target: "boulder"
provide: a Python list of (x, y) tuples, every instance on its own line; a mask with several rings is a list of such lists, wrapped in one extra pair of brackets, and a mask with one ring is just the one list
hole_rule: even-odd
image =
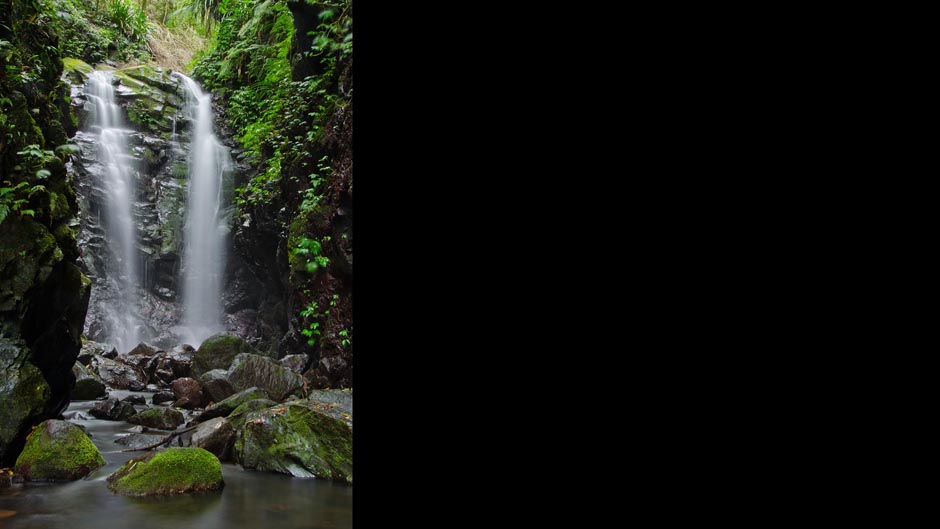
[(142, 395), (129, 395), (122, 399), (123, 402), (127, 402), (136, 405), (146, 405), (146, 398)]
[(102, 382), (94, 378), (90, 378), (81, 379), (77, 381), (71, 395), (71, 399), (76, 401), (87, 400), (94, 400), (100, 397), (107, 395), (106, 387)]
[(121, 402), (116, 397), (112, 397), (97, 403), (89, 410), (89, 414), (96, 418), (104, 420), (126, 420), (137, 413), (133, 405), (127, 402)]
[(353, 397), (351, 388), (341, 390), (312, 390), (307, 399), (301, 402), (319, 412), (323, 413), (343, 422), (352, 428), (353, 422)]
[(153, 404), (160, 404), (166, 402), (171, 402), (176, 399), (175, 395), (171, 392), (165, 391), (161, 391), (154, 394), (152, 398)]
[(172, 390), (176, 400), (172, 406), (187, 409), (200, 408), (204, 405), (201, 385), (198, 381), (192, 378), (180, 378), (173, 382), (172, 386)]
[(252, 387), (235, 394), (214, 405), (208, 407), (196, 420), (198, 422), (203, 422), (209, 419), (217, 417), (225, 417), (229, 415), (238, 407), (246, 402), (256, 399), (268, 398), (267, 392), (262, 389), (256, 387)]
[(26, 481), (69, 481), (76, 480), (105, 465), (105, 461), (99, 451), (82, 429), (66, 421), (58, 420), (48, 420), (41, 423), (28, 437), (24, 448), (15, 462), (15, 472), (23, 476)]
[(215, 369), (204, 374), (200, 377), (200, 381), (203, 387), (203, 394), (212, 402), (220, 402), (236, 393), (234, 389), (227, 377), (229, 372), (221, 369)]
[(13, 343), (0, 336), (0, 365), (5, 367), (0, 369), (0, 459), (4, 456), (9, 457), (9, 463), (13, 462), (12, 456), (17, 453), (31, 426), (41, 420), (51, 395), (50, 387), (39, 369), (30, 362), (22, 360), (24, 354), (28, 354), (25, 344)]
[(302, 374), (304, 371), (309, 360), (309, 356), (305, 354), (294, 354), (285, 356), (277, 361), (278, 364), (291, 370), (298, 374)]
[(277, 472), (299, 477), (315, 477), (343, 481), (351, 484), (353, 480), (352, 455), (352, 430), (344, 423), (299, 403), (288, 403), (263, 410), (247, 413), (241, 434), (234, 444), (234, 459), (246, 469)]
[(119, 359), (114, 360), (98, 355), (93, 358), (91, 362), (91, 368), (106, 385), (115, 389), (127, 389), (133, 391), (141, 391), (145, 389), (148, 380), (146, 374), (139, 368), (124, 362)]
[(266, 409), (278, 405), (274, 401), (264, 398), (250, 400), (240, 405), (229, 414), (228, 419), (237, 431), (241, 429), (245, 422), (246, 418), (250, 412)]
[(236, 432), (231, 423), (227, 419), (220, 417), (216, 417), (199, 425), (195, 431), (191, 434), (191, 445), (197, 447), (202, 448), (214, 454), (222, 461), (229, 459), (233, 443), (234, 444)]
[(193, 356), (192, 366), (193, 376), (198, 378), (207, 372), (214, 369), (228, 369), (236, 356), (242, 353), (258, 353), (253, 347), (239, 337), (225, 334), (217, 334), (206, 339), (200, 346)]
[(141, 355), (152, 356), (156, 354), (159, 350), (152, 346), (142, 342), (135, 347), (127, 353), (127, 356)]
[(130, 460), (107, 479), (109, 490), (123, 495), (138, 496), (164, 495), (217, 490), (224, 486), (220, 462), (216, 456), (201, 448), (191, 447), (189, 448), (171, 448), (161, 452), (152, 452)]
[(235, 390), (239, 391), (252, 387), (258, 387), (264, 389), (273, 400), (280, 401), (304, 387), (304, 380), (302, 376), (266, 357), (248, 353), (241, 353), (235, 357), (229, 370), (228, 377)]
[(165, 407), (158, 407), (146, 410), (127, 419), (127, 421), (133, 424), (137, 424), (152, 428), (163, 430), (174, 430), (185, 421), (184, 417), (182, 413), (174, 409)]
[(104, 383), (97, 379), (84, 365), (77, 361), (73, 366), (72, 371), (76, 379), (76, 383), (70, 395), (71, 400), (92, 400), (107, 395), (107, 392)]

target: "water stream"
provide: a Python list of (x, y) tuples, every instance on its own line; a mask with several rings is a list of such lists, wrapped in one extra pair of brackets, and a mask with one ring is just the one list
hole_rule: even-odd
[(127, 352), (141, 341), (141, 322), (138, 309), (139, 263), (136, 247), (136, 228), (132, 209), (137, 195), (137, 179), (127, 145), (127, 137), (132, 131), (123, 126), (122, 110), (115, 102), (115, 90), (112, 84), (113, 71), (93, 71), (88, 78), (88, 97), (95, 103), (91, 121), (91, 132), (98, 134), (97, 160), (103, 167), (101, 184), (106, 193), (106, 206), (102, 221), (109, 238), (112, 261), (117, 267), (111, 272), (118, 285), (119, 300), (107, 309), (108, 339), (120, 352)]
[[(114, 441), (127, 434), (133, 425), (124, 421), (88, 420), (72, 419), (72, 423), (84, 426), (106, 461), (106, 465), (82, 480), (65, 483), (29, 483), (0, 490), (0, 526), (5, 529), (52, 528), (83, 529), (165, 529), (169, 528), (232, 529), (278, 528), (338, 529), (352, 527), (352, 486), (325, 480), (295, 478), (279, 474), (244, 470), (238, 465), (223, 462), (222, 469), (225, 486), (219, 492), (155, 498), (129, 498), (108, 491), (106, 478), (129, 459), (146, 452), (119, 452), (126, 447)], [(71, 404), (66, 413), (77, 411), (87, 412), (96, 401), (78, 401)], [(149, 403), (153, 394), (113, 390), (110, 395), (123, 398), (131, 394), (144, 395)]]
[(182, 264), (184, 316), (183, 327), (180, 331), (184, 342), (197, 347), (209, 336), (223, 330), (221, 303), (225, 256), (225, 242), (228, 230), (222, 211), (223, 201), (222, 175), (231, 169), (232, 164), (229, 151), (220, 142), (213, 131), (213, 120), (210, 94), (204, 93), (193, 79), (175, 72), (183, 82), (187, 95), (185, 112), (193, 127), (189, 159), (189, 183), (187, 205), (187, 219), (184, 230), (185, 246)]

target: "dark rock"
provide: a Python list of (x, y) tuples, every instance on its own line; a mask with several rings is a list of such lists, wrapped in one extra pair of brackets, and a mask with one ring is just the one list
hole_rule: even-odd
[(129, 395), (121, 400), (124, 402), (128, 402), (132, 404), (139, 405), (146, 405), (146, 398), (142, 395)]
[(299, 374), (303, 373), (309, 360), (309, 356), (305, 354), (296, 354), (292, 355), (288, 355), (278, 360), (278, 364), (291, 370)]
[(99, 397), (107, 395), (106, 387), (102, 382), (94, 378), (89, 377), (77, 381), (71, 395), (71, 399), (76, 401), (89, 400), (94, 400)]
[(203, 386), (203, 394), (212, 402), (220, 402), (234, 394), (235, 391), (232, 385), (228, 380), (228, 375), (227, 371), (219, 369), (215, 369), (204, 374), (200, 379)]
[(229, 370), (229, 379), (236, 390), (240, 391), (252, 387), (258, 387), (264, 389), (273, 400), (279, 401), (283, 400), (294, 392), (303, 388), (304, 384), (303, 377), (287, 368), (281, 366), (271, 359), (261, 356), (247, 353), (243, 353), (236, 356)]
[(113, 492), (130, 496), (164, 495), (217, 490), (224, 486), (220, 462), (216, 456), (200, 448), (190, 448), (172, 448), (159, 452), (152, 452), (130, 460), (117, 471), (107, 478), (109, 489)]
[(268, 395), (266, 391), (256, 387), (252, 387), (235, 394), (214, 405), (208, 407), (196, 420), (198, 422), (203, 422), (212, 418), (219, 417), (226, 417), (234, 411), (239, 406), (249, 401), (257, 399), (267, 399)]
[(223, 417), (217, 417), (200, 424), (191, 436), (191, 445), (202, 448), (215, 454), (221, 461), (225, 461), (229, 459), (232, 446), (234, 443), (236, 433), (231, 423)]
[(96, 418), (104, 420), (126, 420), (137, 413), (134, 406), (126, 402), (120, 402), (115, 396), (99, 402), (89, 410), (89, 414)]
[(234, 446), (235, 460), (247, 469), (278, 472), (300, 477), (314, 477), (344, 481), (351, 484), (353, 474), (352, 431), (346, 424), (298, 403), (287, 404), (253, 412), (247, 414), (243, 429)]
[(179, 378), (192, 377), (192, 362), (194, 351), (188, 351), (175, 349), (173, 350), (159, 353), (154, 358), (153, 377), (162, 383), (169, 384)]
[(153, 404), (160, 404), (166, 402), (171, 402), (176, 399), (175, 395), (171, 392), (165, 391), (161, 391), (154, 394), (152, 398)]
[(195, 353), (192, 363), (193, 376), (200, 377), (207, 372), (214, 369), (228, 369), (237, 355), (243, 353), (258, 353), (253, 347), (239, 337), (225, 334), (217, 334), (206, 339)]
[(138, 414), (128, 418), (127, 421), (133, 424), (139, 424), (151, 428), (163, 430), (174, 430), (185, 421), (182, 413), (172, 408), (158, 407), (146, 410)]
[(131, 433), (130, 435), (119, 437), (114, 441), (118, 444), (124, 445), (131, 449), (141, 449), (154, 444), (167, 435), (135, 433)]
[(126, 363), (120, 360), (113, 360), (105, 358), (101, 356), (97, 356), (92, 359), (91, 365), (92, 369), (105, 384), (114, 389), (127, 389), (133, 391), (142, 391), (146, 387), (147, 381), (147, 376), (140, 368)]
[(15, 472), (23, 476), (26, 481), (70, 481), (82, 478), (91, 472), (105, 465), (105, 461), (99, 451), (82, 429), (66, 421), (58, 420), (48, 420), (39, 424), (29, 437), (22, 452), (16, 460)]
[(145, 343), (141, 343), (127, 353), (127, 356), (140, 355), (154, 356), (158, 351), (158, 350), (152, 346)]
[(173, 406), (187, 409), (200, 408), (204, 405), (201, 385), (198, 381), (192, 378), (180, 378), (173, 382), (172, 387), (173, 393), (177, 400)]

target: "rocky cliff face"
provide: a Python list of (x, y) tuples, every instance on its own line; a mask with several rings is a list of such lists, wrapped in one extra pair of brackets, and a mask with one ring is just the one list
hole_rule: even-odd
[(66, 144), (76, 128), (68, 107), (68, 87), (58, 79), (64, 67), (56, 52), (58, 37), (35, 3), (12, 0), (0, 12), (0, 466), (12, 466), (32, 426), (57, 415), (68, 405), (68, 394), (76, 380), (71, 370), (81, 346), (81, 333), (92, 284), (76, 264), (79, 254), (76, 238), (78, 206), (71, 176), (65, 167), (71, 150)]
[[(134, 238), (141, 284), (134, 295), (139, 301), (140, 319), (146, 326), (140, 339), (161, 348), (169, 348), (181, 342), (174, 329), (183, 317), (181, 298), (182, 279), (183, 227), (186, 219), (188, 164), (192, 127), (184, 111), (185, 98), (179, 79), (160, 67), (135, 66), (114, 71), (115, 99), (125, 113), (127, 124), (134, 131), (128, 136), (129, 162), (136, 175), (137, 192), (132, 209), (134, 217)], [(107, 202), (106, 181), (97, 151), (99, 147), (96, 134), (87, 125), (94, 106), (86, 87), (87, 76), (92, 70), (91, 66), (74, 59), (67, 59), (66, 79), (71, 83), (72, 104), (79, 118), (80, 128), (74, 142), (81, 147), (81, 154), (73, 163), (81, 212), (80, 243), (83, 249), (82, 266), (94, 283), (85, 332), (91, 340), (107, 342), (111, 332), (108, 309), (120, 295), (117, 266), (103, 220)], [(223, 178), (223, 194), (231, 196), (232, 175), (228, 172)]]

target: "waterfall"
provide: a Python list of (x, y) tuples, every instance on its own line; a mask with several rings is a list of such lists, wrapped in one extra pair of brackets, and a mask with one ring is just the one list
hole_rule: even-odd
[(123, 122), (120, 108), (115, 102), (115, 91), (112, 83), (113, 73), (108, 71), (93, 71), (88, 78), (88, 94), (94, 102), (95, 109), (91, 124), (92, 131), (98, 129), (97, 161), (104, 167), (101, 183), (106, 195), (106, 206), (103, 217), (113, 262), (117, 265), (112, 274), (117, 284), (118, 299), (108, 307), (106, 317), (108, 323), (107, 340), (121, 352), (127, 352), (138, 344), (141, 337), (142, 325), (139, 315), (137, 289), (140, 277), (136, 244), (136, 229), (132, 209), (137, 193), (137, 181), (127, 149), (127, 137), (130, 131), (122, 127)]
[(221, 292), (225, 260), (225, 241), (228, 228), (222, 213), (222, 180), (224, 172), (231, 169), (230, 153), (219, 141), (213, 131), (211, 96), (203, 92), (194, 80), (177, 72), (188, 92), (184, 111), (193, 128), (189, 157), (189, 180), (187, 202), (187, 217), (184, 227), (185, 246), (182, 262), (184, 317), (181, 331), (186, 342), (197, 348), (210, 335), (225, 330), (222, 325)]

